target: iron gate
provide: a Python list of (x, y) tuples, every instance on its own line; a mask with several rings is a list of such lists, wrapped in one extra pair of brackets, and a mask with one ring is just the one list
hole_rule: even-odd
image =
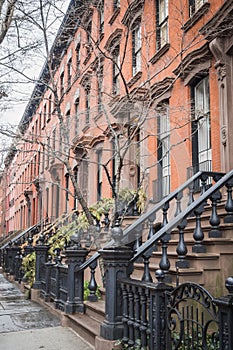
[(179, 286), (172, 291), (166, 293), (167, 317), (167, 324), (168, 328), (167, 337), (167, 344), (170, 344), (169, 348), (175, 350), (210, 350), (212, 349), (219, 350), (219, 324), (217, 312), (217, 307), (214, 302), (214, 298), (210, 294), (210, 293), (201, 286), (194, 283), (188, 282)]

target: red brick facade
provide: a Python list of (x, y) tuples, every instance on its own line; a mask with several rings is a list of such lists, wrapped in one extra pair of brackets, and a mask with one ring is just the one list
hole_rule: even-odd
[[(28, 104), (20, 125), (22, 137), (18, 144), (14, 144), (6, 159), (6, 169), (2, 179), (4, 216), (2, 220), (2, 235), (30, 226), (45, 218), (50, 220), (77, 207), (71, 176), (75, 178), (88, 204), (95, 203), (99, 198), (112, 197), (112, 191), (102, 164), (107, 169), (113, 183), (117, 163), (112, 142), (117, 138), (122, 152), (126, 148), (120, 186), (135, 189), (141, 184), (149, 199), (158, 200), (184, 182), (194, 171), (201, 170), (228, 171), (233, 165), (230, 155), (233, 150), (233, 141), (230, 134), (232, 123), (232, 31), (229, 24), (233, 17), (233, 5), (231, 1), (203, 0), (147, 0), (121, 1), (92, 1), (90, 5), (80, 6), (78, 0), (74, 11), (71, 4), (52, 49), (53, 65), (42, 70), (41, 79), (46, 80), (46, 86), (37, 85)], [(69, 155), (70, 172), (62, 161)], [(131, 144), (127, 145), (127, 136), (130, 132)]]

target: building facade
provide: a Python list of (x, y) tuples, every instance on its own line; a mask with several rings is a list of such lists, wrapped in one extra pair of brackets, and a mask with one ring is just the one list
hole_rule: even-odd
[(232, 169), (233, 140), (231, 136), (232, 122), (232, 107), (233, 43), (232, 34), (233, 5), (231, 0), (142, 0), (72, 1), (66, 15), (19, 126), (19, 134), (5, 160), (5, 171), (1, 179), (3, 216), (2, 221), (2, 236), (44, 220), (52, 221), (60, 215), (81, 208), (80, 201), (89, 205), (103, 198), (116, 196), (120, 188), (135, 190), (142, 188), (145, 192), (148, 200), (158, 201), (180, 185), (194, 173), (200, 170), (225, 172)]

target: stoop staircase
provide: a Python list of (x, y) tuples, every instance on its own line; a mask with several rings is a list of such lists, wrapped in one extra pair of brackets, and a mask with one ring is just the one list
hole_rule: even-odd
[[(153, 282), (157, 282), (156, 277), (156, 271), (161, 268), (161, 261), (168, 259), (170, 264), (169, 271), (169, 275), (165, 277), (166, 281), (174, 287), (188, 281), (194, 282), (205, 287), (209, 291), (216, 297), (224, 294), (225, 280), (232, 273), (233, 267), (233, 221), (225, 208), (226, 202), (230, 193), (225, 191), (220, 198), (219, 193), (217, 197), (215, 210), (217, 217), (216, 222), (219, 221), (219, 225), (210, 225), (210, 217), (213, 216), (213, 210), (210, 204), (204, 203), (204, 207), (201, 209), (202, 213), (199, 224), (204, 234), (202, 241), (197, 243), (196, 249), (193, 248), (194, 244), (194, 240), (193, 236), (197, 223), (197, 216), (192, 213), (187, 218), (187, 223), (183, 230), (187, 252), (177, 263), (177, 249), (180, 239), (180, 232), (177, 227), (171, 230), (169, 242), (165, 259), (163, 253), (165, 243), (161, 240), (154, 246), (150, 258), (149, 273), (153, 280)], [(101, 289), (102, 299), (96, 302), (85, 301), (86, 311), (84, 315), (77, 314), (71, 315), (67, 315), (68, 325), (91, 344), (95, 346), (96, 338), (100, 333), (100, 326), (105, 318), (105, 290)], [(150, 224), (143, 228), (143, 233), (139, 235), (135, 233), (136, 240), (134, 243), (134, 248), (139, 251), (149, 236), (152, 237), (151, 232), (155, 233), (164, 223), (168, 216), (164, 209), (167, 202), (165, 198), (161, 204), (156, 205), (162, 209), (163, 213), (155, 223), (153, 208), (150, 215), (146, 214)], [(134, 264), (134, 270), (130, 277), (141, 281), (144, 273), (145, 275), (145, 267), (141, 257)], [(206, 179), (209, 174), (203, 173), (196, 176), (196, 179)], [(211, 174), (217, 182), (224, 174)], [(127, 236), (131, 227), (125, 229), (126, 242), (132, 245)], [(175, 217), (182, 213), (181, 207), (181, 203), (177, 203), (180, 210), (176, 211)], [(138, 230), (137, 219), (130, 227), (134, 226)], [(99, 254), (96, 253), (91, 259), (92, 261)], [(180, 191), (179, 189), (174, 197), (177, 201), (177, 195)], [(193, 189), (188, 184), (189, 191)], [(88, 263), (84, 263), (84, 267), (88, 265)], [(175, 211), (174, 205), (172, 210)], [(139, 242), (142, 237), (142, 242)]]

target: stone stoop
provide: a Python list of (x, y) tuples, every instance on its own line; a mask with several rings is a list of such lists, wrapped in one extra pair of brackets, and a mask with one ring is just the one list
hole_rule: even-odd
[(116, 341), (110, 341), (103, 339), (100, 335), (100, 327), (105, 318), (105, 300), (100, 300), (96, 302), (85, 301), (86, 309), (85, 314), (81, 314), (77, 313), (73, 314), (67, 314), (61, 310), (55, 309), (53, 302), (46, 302), (39, 297), (40, 291), (32, 289), (31, 294), (31, 299), (46, 307), (49, 311), (55, 315), (60, 319), (62, 326), (71, 328), (75, 332), (86, 342), (92, 347), (96, 350), (108, 350), (119, 349), (119, 345), (116, 345)]

